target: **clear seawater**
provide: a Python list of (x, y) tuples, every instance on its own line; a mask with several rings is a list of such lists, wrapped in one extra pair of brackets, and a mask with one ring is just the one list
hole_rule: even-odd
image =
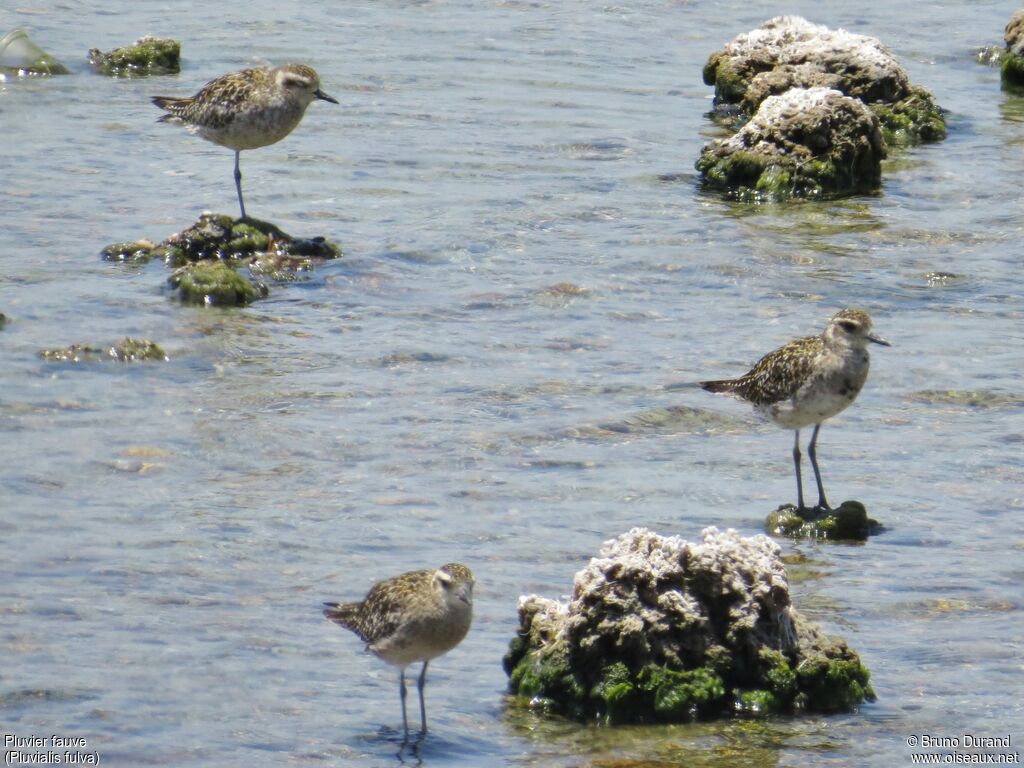
[[(0, 9), (0, 32), (19, 26), (75, 71), (72, 76), (0, 82), (0, 309), (10, 320), (0, 333), (0, 733), (85, 738), (107, 766), (394, 765), (399, 716), (396, 674), (319, 614), (321, 601), (358, 599), (378, 578), (459, 560), (477, 573), (475, 626), (461, 646), (432, 664), (427, 692), (432, 728), (418, 755), (426, 766), (790, 765), (909, 765), (911, 735), (1024, 737), (1024, 468), (1023, 98), (1001, 91), (998, 71), (975, 63), (974, 50), (997, 43), (1014, 6), (1003, 3), (769, 3), (492, 1), (333, 3), (38, 2)], [(849, 642), (871, 670), (878, 700), (849, 715), (620, 730), (545, 720), (507, 703), (501, 658), (516, 627), (519, 594), (562, 595), (603, 541), (636, 526), (694, 538), (709, 524), (758, 534), (766, 513), (794, 497), (789, 434), (761, 423), (740, 403), (667, 384), (740, 374), (763, 353), (793, 337), (814, 333), (841, 306), (864, 306), (893, 348), (874, 348), (871, 377), (856, 404), (824, 427), (818, 449), (831, 500), (859, 499), (888, 530), (860, 546), (785, 542), (797, 608)], [(949, 113), (947, 140), (891, 154), (877, 196), (757, 208), (702, 193), (692, 165), (715, 128), (701, 66), (722, 43), (782, 12), (881, 38)], [(129, 267), (100, 260), (104, 244), (178, 232), (206, 209), (235, 213), (231, 152), (157, 122), (151, 95), (189, 95), (214, 76), (255, 63), (309, 62), (340, 106), (317, 102), (285, 141), (242, 155), (248, 210), (295, 235), (331, 237), (346, 253), (245, 310), (182, 307), (166, 294), (163, 264)], [(146, 80), (108, 80), (87, 70), (86, 50), (115, 48), (149, 32), (183, 41), (182, 74)], [(127, 335), (154, 339), (170, 353), (167, 364), (53, 364), (37, 356), (42, 347), (112, 343)]]

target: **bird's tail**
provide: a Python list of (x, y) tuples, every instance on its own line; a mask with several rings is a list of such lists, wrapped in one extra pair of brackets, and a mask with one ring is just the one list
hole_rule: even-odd
[(729, 379), (727, 380), (717, 380), (697, 382), (698, 385), (705, 390), (714, 393), (734, 393), (741, 382), (736, 379)]
[(182, 98), (159, 96), (155, 96), (150, 99), (154, 105), (164, 110), (169, 113), (158, 118), (158, 122), (165, 122), (173, 120), (185, 109), (192, 100), (189, 98)]
[(341, 603), (325, 602), (323, 613), (326, 618), (348, 629), (355, 631), (356, 627), (355, 621), (358, 614), (359, 603)]

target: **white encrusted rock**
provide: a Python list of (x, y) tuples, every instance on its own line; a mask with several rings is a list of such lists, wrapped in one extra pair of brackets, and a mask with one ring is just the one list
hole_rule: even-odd
[(696, 165), (709, 185), (726, 191), (738, 197), (756, 199), (782, 199), (793, 196), (813, 197), (871, 189), (880, 183), (881, 161), (887, 154), (878, 116), (862, 102), (829, 88), (797, 89), (764, 100), (753, 117), (733, 136), (707, 144)]
[(845, 711), (872, 695), (867, 672), (841, 639), (827, 638), (798, 617), (790, 602), (788, 583), (779, 545), (764, 535), (745, 537), (712, 527), (704, 530), (698, 543), (637, 528), (604, 543), (599, 553), (575, 577), (572, 594), (567, 603), (532, 595), (519, 598), (520, 627), (504, 660), (511, 690), (537, 705), (585, 719), (595, 715), (613, 722), (683, 721), (737, 712)]
[(939, 140), (946, 135), (942, 113), (927, 90), (910, 83), (906, 71), (888, 49), (876, 38), (814, 24), (799, 16), (781, 16), (770, 19), (754, 30), (739, 35), (709, 57), (703, 69), (704, 83), (715, 86), (715, 105), (738, 105), (744, 114), (751, 116), (767, 98), (795, 88), (830, 88), (862, 101), (876, 110), (891, 141), (902, 143)]

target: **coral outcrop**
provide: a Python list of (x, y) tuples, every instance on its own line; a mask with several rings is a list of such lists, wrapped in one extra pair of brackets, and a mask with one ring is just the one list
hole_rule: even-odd
[(928, 91), (910, 83), (906, 72), (896, 59), (877, 39), (811, 23), (800, 16), (780, 16), (769, 20), (750, 32), (739, 35), (709, 57), (703, 69), (704, 82), (715, 87), (715, 105), (737, 105), (748, 116), (754, 114), (764, 100), (794, 88), (831, 88), (867, 104), (879, 117), (887, 143), (907, 144), (941, 140), (945, 135), (945, 124), (942, 112)]
[(611, 723), (687, 721), (739, 713), (847, 711), (873, 696), (866, 668), (842, 640), (826, 637), (795, 612), (790, 601), (788, 584), (778, 545), (766, 536), (743, 537), (731, 530), (706, 529), (697, 543), (637, 528), (604, 544), (598, 556), (576, 575), (572, 596), (567, 603), (532, 595), (519, 598), (520, 627), (504, 660), (512, 691), (547, 709), (581, 719), (597, 718)]
[(860, 101), (829, 88), (791, 89), (778, 96), (770, 96), (761, 103), (755, 115), (734, 136), (706, 144), (696, 165), (707, 185), (739, 199), (756, 200), (780, 200), (792, 197), (819, 197), (874, 189), (880, 184), (881, 160), (887, 155), (877, 116)]

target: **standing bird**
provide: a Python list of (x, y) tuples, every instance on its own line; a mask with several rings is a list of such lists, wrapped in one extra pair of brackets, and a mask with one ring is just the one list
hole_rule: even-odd
[(318, 74), (311, 67), (301, 64), (287, 64), (273, 69), (252, 68), (230, 73), (209, 82), (191, 98), (153, 97), (152, 103), (169, 113), (160, 117), (157, 121), (184, 124), (189, 131), (207, 140), (235, 151), (234, 177), (242, 218), (246, 216), (241, 188), (240, 151), (274, 144), (289, 134), (300, 122), (308, 105), (317, 98), (337, 104), (335, 99), (321, 91)]
[(868, 341), (888, 347), (890, 342), (871, 334), (872, 320), (866, 312), (856, 309), (844, 309), (832, 316), (822, 334), (794, 340), (762, 357), (749, 372), (736, 379), (698, 382), (700, 386), (710, 392), (731, 394), (753, 404), (757, 411), (782, 427), (795, 430), (793, 454), (797, 481), (799, 510), (805, 510), (801, 477), (800, 428), (814, 423), (814, 430), (807, 449), (814, 472), (818, 491), (818, 509), (829, 510), (816, 457), (816, 442), (822, 422), (842, 411), (852, 403), (864, 385), (869, 369)]
[(449, 563), (436, 570), (416, 570), (385, 580), (374, 585), (362, 601), (354, 603), (325, 603), (324, 616), (352, 631), (367, 644), (367, 649), (386, 662), (400, 668), (400, 692), (405, 740), (409, 733), (406, 709), (405, 667), (416, 661), (424, 662), (418, 680), (422, 733), (427, 731), (424, 691), (427, 668), (430, 660), (451, 650), (464, 638), (471, 624), (474, 578), (469, 568), (457, 563)]

